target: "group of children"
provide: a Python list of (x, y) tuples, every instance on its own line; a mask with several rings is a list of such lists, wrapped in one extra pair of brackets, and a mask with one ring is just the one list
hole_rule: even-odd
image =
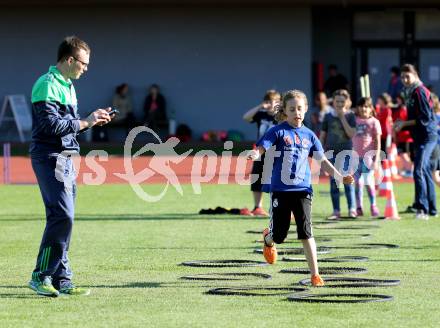
[[(364, 215), (363, 202), (363, 186), (367, 189), (372, 218), (379, 216), (379, 210), (376, 204), (375, 173), (380, 168), (381, 160), (385, 155), (380, 152), (389, 148), (391, 138), (407, 147), (413, 135), (416, 147), (414, 167), (416, 218), (426, 219), (431, 215), (436, 215), (435, 192), (432, 185), (431, 168), (436, 166), (440, 169), (439, 159), (434, 166), (428, 162), (435, 148), (439, 149), (437, 120), (433, 112), (436, 108), (435, 99), (419, 80), (417, 71), (410, 64), (402, 72), (403, 79), (411, 108), (411, 115), (407, 114), (402, 100), (401, 107), (395, 113), (393, 126), (393, 113), (386, 110), (388, 99), (383, 95), (379, 98), (377, 110), (369, 97), (360, 97), (353, 111), (350, 96), (347, 90), (336, 90), (332, 97), (332, 108), (323, 104), (311, 115), (306, 115), (308, 108), (307, 98), (302, 91), (292, 90), (287, 92), (282, 96), (274, 90), (267, 91), (263, 103), (245, 113), (244, 119), (250, 122), (256, 122), (258, 126), (258, 141), (255, 149), (249, 152), (248, 158), (254, 161), (252, 173), (259, 175), (259, 180), (251, 185), (251, 189), (254, 195), (255, 207), (250, 215), (265, 215), (262, 205), (262, 192), (270, 192), (270, 225), (263, 233), (264, 241), (263, 253), (267, 262), (273, 264), (277, 259), (276, 243), (282, 243), (287, 236), (292, 216), (296, 222), (298, 239), (302, 241), (305, 254), (311, 274), (311, 282), (313, 286), (323, 286), (324, 282), (319, 274), (317, 263), (316, 248), (311, 225), (312, 189), (309, 156), (321, 162), (321, 167), (330, 177), (330, 188), (333, 212), (328, 219), (339, 219), (341, 215), (338, 183), (343, 183), (347, 200), (349, 217), (355, 218)], [(264, 171), (271, 171), (270, 180), (260, 181)], [(320, 128), (313, 131), (304, 125), (307, 120)], [(323, 102), (323, 96), (319, 94), (318, 101)], [(409, 128), (411, 133), (406, 132), (405, 128)]]

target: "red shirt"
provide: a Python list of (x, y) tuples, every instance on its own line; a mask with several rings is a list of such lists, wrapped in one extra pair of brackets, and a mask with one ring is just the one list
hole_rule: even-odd
[[(398, 120), (404, 121), (408, 121), (408, 117), (407, 108), (404, 106), (400, 106), (392, 111), (392, 118), (394, 122)], [(396, 134), (396, 143), (402, 143), (413, 142), (413, 140), (411, 137), (410, 131), (408, 130), (402, 130)]]
[(376, 106), (377, 119), (379, 120), (382, 132), (381, 139), (385, 140), (392, 130), (392, 123), (393, 121), (391, 108), (387, 107), (383, 107), (383, 108)]
[(150, 108), (150, 112), (153, 112), (157, 110), (158, 106), (156, 100), (152, 100)]

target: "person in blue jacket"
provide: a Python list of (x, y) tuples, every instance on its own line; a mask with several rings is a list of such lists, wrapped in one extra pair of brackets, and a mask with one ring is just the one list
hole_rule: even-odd
[(51, 66), (48, 72), (40, 77), (33, 86), (32, 93), (32, 140), (30, 146), (31, 163), (39, 185), (46, 211), (46, 224), (39, 251), (36, 265), (28, 285), (40, 295), (55, 297), (60, 294), (75, 295), (88, 295), (91, 290), (77, 287), (71, 282), (72, 274), (68, 257), (68, 253), (74, 217), (74, 208), (76, 189), (72, 156), (79, 153), (79, 146), (76, 137), (79, 132), (97, 125), (103, 125), (111, 121), (110, 108), (96, 110), (84, 119), (78, 115), (77, 100), (72, 80), (79, 79), (81, 75), (87, 71), (90, 57), (90, 48), (85, 42), (74, 36), (65, 38), (59, 46), (56, 66)]
[(413, 65), (409, 64), (404, 64), (401, 69), (401, 79), (405, 87), (404, 91), (408, 113), (408, 121), (395, 121), (394, 128), (396, 132), (408, 127), (414, 140), (415, 157), (414, 162), (415, 202), (414, 205), (417, 211), (416, 216), (417, 219), (429, 220), (429, 216), (437, 216), (435, 186), (431, 171), (430, 159), (435, 147), (437, 143), (437, 122), (435, 114), (433, 110), (433, 100), (430, 92), (424, 85), (420, 79), (417, 71)]

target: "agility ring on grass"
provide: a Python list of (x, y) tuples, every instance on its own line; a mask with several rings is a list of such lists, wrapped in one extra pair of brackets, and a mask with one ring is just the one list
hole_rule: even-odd
[(333, 227), (326, 225), (319, 226), (321, 225), (317, 225), (313, 227), (317, 229), (331, 229), (348, 230), (352, 230), (371, 229), (375, 229), (380, 228), (380, 226), (374, 225), (356, 225), (338, 226)]
[(337, 293), (327, 294), (307, 294), (297, 293), (299, 294), (294, 294), (287, 297), (289, 301), (299, 302), (320, 303), (356, 303), (379, 302), (390, 301), (394, 299), (393, 296), (377, 294), (341, 294)]
[[(339, 274), (355, 274), (366, 273), (367, 269), (363, 268), (351, 267), (320, 267), (319, 270), (320, 274), (336, 275)], [(280, 270), (280, 273), (299, 274), (310, 274), (310, 270), (307, 268), (291, 268), (287, 269), (284, 269)]]
[[(336, 221), (314, 221), (313, 224), (316, 225), (326, 225), (337, 224), (341, 222), (342, 221), (338, 221), (334, 220)], [(296, 223), (291, 223), (291, 225), (296, 225)]]
[[(322, 258), (318, 259), (318, 262), (324, 262), (322, 263), (329, 262), (333, 262), (337, 263), (344, 262), (365, 262), (369, 260), (369, 258), (368, 257), (360, 256), (338, 256), (336, 257)], [(283, 256), (282, 261), (289, 262), (306, 262), (308, 261), (304, 258), (284, 257)]]
[(208, 280), (227, 281), (231, 281), (246, 280), (250, 278), (272, 279), (272, 276), (268, 274), (258, 273), (238, 273), (232, 272), (234, 273), (209, 273), (205, 274), (187, 275), (180, 278), (186, 280)]
[(222, 295), (245, 296), (269, 296), (290, 295), (296, 292), (301, 292), (308, 291), (308, 288), (296, 287), (224, 287), (220, 288), (216, 288), (208, 290), (206, 294), (217, 295)]
[(250, 260), (202, 260), (198, 261), (190, 261), (182, 262), (181, 265), (195, 267), (249, 267), (264, 266), (268, 265), (266, 262)]
[(342, 233), (340, 234), (331, 234), (321, 235), (318, 237), (325, 238), (335, 239), (352, 239), (356, 237), (365, 238), (371, 237), (373, 235), (371, 234), (365, 233), (361, 234), (363, 233), (356, 234), (358, 233), (349, 234), (351, 233)]
[[(303, 248), (278, 248), (277, 251), (278, 255), (290, 255), (295, 254), (297, 255), (304, 254), (304, 252)], [(317, 254), (328, 254), (332, 252), (331, 248), (329, 247), (324, 246), (321, 246), (317, 247)], [(263, 250), (261, 249), (256, 249), (255, 248), (254, 253), (260, 254), (263, 254)]]
[(263, 230), (247, 230), (246, 233), (253, 234), (262, 234)]
[[(316, 237), (314, 238), (316, 242), (332, 242), (332, 239), (328, 238), (318, 237)], [(301, 243), (301, 241), (300, 240), (291, 238), (288, 238), (283, 241), (284, 244), (289, 243)], [(255, 240), (255, 243), (263, 243), (265, 242), (261, 239), (262, 240)]]
[(392, 244), (378, 243), (362, 243), (360, 244), (356, 244), (352, 246), (329, 246), (330, 248), (339, 249), (371, 249), (390, 248), (399, 248), (399, 245)]
[[(263, 231), (264, 230), (247, 230), (246, 233), (251, 234), (255, 234), (262, 235)], [(289, 235), (291, 233), (296, 233), (296, 229), (294, 230), (290, 230), (288, 231)]]
[[(325, 283), (324, 287), (333, 288), (348, 288), (371, 287), (380, 287), (395, 286), (400, 285), (400, 280), (394, 280), (372, 279), (365, 278), (345, 277), (323, 277)], [(299, 284), (305, 286), (311, 286), (311, 279), (304, 279), (300, 281), (299, 280)]]
[[(247, 230), (246, 233), (251, 234), (257, 234), (261, 235), (263, 232), (263, 230)], [(289, 233), (296, 233), (296, 230), (289, 230)]]

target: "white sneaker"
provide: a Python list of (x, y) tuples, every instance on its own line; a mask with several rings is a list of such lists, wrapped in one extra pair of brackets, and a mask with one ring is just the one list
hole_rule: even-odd
[(416, 217), (415, 215), (415, 219), (422, 220), (429, 220), (429, 216), (423, 212), (417, 212)]
[(334, 211), (331, 215), (327, 217), (327, 220), (339, 220), (340, 218), (340, 212), (338, 211)]

